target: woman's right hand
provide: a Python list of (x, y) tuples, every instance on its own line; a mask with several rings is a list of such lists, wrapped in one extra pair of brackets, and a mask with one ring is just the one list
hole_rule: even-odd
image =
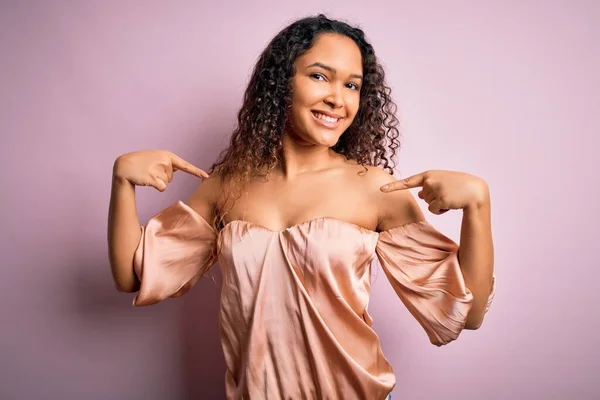
[(124, 179), (136, 186), (151, 186), (162, 192), (166, 189), (168, 183), (172, 181), (174, 172), (180, 170), (201, 178), (208, 178), (209, 176), (206, 172), (168, 151), (164, 150), (144, 150), (123, 154), (116, 159), (113, 169), (113, 177), (120, 179)]

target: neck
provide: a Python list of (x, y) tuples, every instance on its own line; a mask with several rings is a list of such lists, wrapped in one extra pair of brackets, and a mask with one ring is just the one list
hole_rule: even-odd
[(300, 140), (292, 135), (286, 133), (283, 137), (282, 142), (282, 159), (281, 172), (285, 180), (291, 180), (298, 175), (323, 169), (333, 161), (335, 154), (329, 147), (317, 145), (310, 143), (304, 142)]

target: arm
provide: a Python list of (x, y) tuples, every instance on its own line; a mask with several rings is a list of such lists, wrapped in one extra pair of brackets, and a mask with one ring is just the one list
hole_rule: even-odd
[[(481, 325), (492, 295), (493, 285), (493, 247), (491, 231), (491, 211), (489, 191), (487, 184), (483, 179), (468, 174), (451, 171), (428, 171), (392, 183), (382, 187), (382, 191), (391, 195), (394, 191), (405, 192), (411, 188), (422, 188), (418, 196), (429, 204), (429, 211), (437, 215), (442, 214), (451, 209), (463, 209), (463, 214), (460, 245), (458, 249), (458, 260), (465, 285), (473, 296), (473, 303), (468, 315), (465, 329), (478, 329)], [(414, 207), (411, 201), (409, 207)]]
[[(116, 174), (113, 179), (109, 212), (108, 231), (109, 257), (113, 277), (118, 291), (131, 293), (139, 291), (141, 283), (133, 267), (134, 256), (140, 242), (141, 234), (141, 226), (138, 218), (135, 201), (135, 186), (125, 179)], [(212, 221), (214, 214), (214, 207), (213, 203), (215, 195), (218, 191), (218, 178), (214, 176), (205, 180), (196, 190), (186, 204), (207, 221)]]
[(208, 174), (172, 153), (164, 150), (148, 150), (125, 154), (117, 158), (113, 166), (112, 183), (108, 221), (108, 235), (109, 260), (114, 281), (118, 290), (124, 292), (137, 292), (140, 288), (140, 281), (134, 269), (134, 257), (140, 242), (142, 232), (137, 213), (135, 201), (135, 185), (152, 186), (162, 192), (172, 180), (174, 171), (181, 170), (201, 178), (207, 178)]
[(208, 179), (201, 184), (192, 197), (186, 203), (179, 201), (163, 210), (150, 219), (142, 229), (142, 235), (140, 243), (134, 254), (133, 269), (140, 282), (140, 289), (133, 302), (133, 306), (146, 306), (158, 303), (166, 299), (184, 296), (207, 273), (215, 261), (217, 233), (209, 222), (213, 217), (211, 201), (215, 179)]
[[(380, 223), (378, 229), (380, 233), (376, 249), (380, 264), (396, 294), (427, 334), (431, 343), (437, 346), (445, 345), (457, 339), (464, 328), (473, 302), (473, 295), (465, 285), (458, 259), (458, 244), (435, 229), (424, 217), (413, 195), (406, 189), (372, 196), (379, 199)], [(390, 176), (383, 184), (395, 180)]]
[(122, 292), (134, 292), (139, 290), (140, 283), (133, 270), (133, 257), (140, 240), (141, 230), (138, 218), (135, 201), (135, 186), (126, 179), (119, 176), (113, 168), (112, 185), (108, 221), (108, 240), (109, 260), (113, 279), (118, 290)]
[(494, 254), (491, 227), (491, 208), (489, 194), (487, 194), (481, 200), (463, 209), (459, 254), (459, 261), (466, 285), (471, 291), (474, 298), (472, 307), (467, 320), (466, 329), (478, 329), (482, 324), (488, 301), (492, 288), (492, 280), (494, 260)]

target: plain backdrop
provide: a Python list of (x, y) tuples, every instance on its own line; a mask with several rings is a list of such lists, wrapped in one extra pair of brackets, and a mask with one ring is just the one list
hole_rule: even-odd
[[(217, 266), (186, 296), (146, 308), (132, 308), (132, 295), (115, 291), (107, 261), (106, 227), (112, 163), (119, 154), (140, 149), (165, 148), (207, 169), (227, 143), (253, 63), (271, 38), (294, 19), (321, 12), (362, 26), (385, 67), (397, 103), (404, 136), (397, 177), (403, 177), (430, 169), (460, 170), (483, 177), (491, 187), (498, 295), (480, 331), (465, 331), (455, 343), (436, 349), (396, 296), (378, 265), (374, 270), (370, 310), (385, 353), (397, 375), (394, 399), (600, 399), (599, 311), (598, 217), (600, 128), (600, 3), (596, 1), (404, 1), (306, 0), (301, 2), (265, 1), (2, 1), (0, 8), (0, 256), (0, 399), (77, 399), (96, 400), (223, 399), (224, 367), (218, 328), (220, 271)], [(178, 199), (186, 199), (200, 182), (179, 172), (165, 194), (146, 188), (138, 189), (138, 207), (142, 222)], [(458, 242), (461, 211), (434, 216), (419, 199), (430, 222)]]

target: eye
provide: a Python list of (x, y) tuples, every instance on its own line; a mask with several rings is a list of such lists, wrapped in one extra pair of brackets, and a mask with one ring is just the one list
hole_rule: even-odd
[(352, 90), (359, 90), (359, 86), (357, 84), (353, 83), (348, 83), (347, 86), (349, 88)]
[(325, 80), (325, 78), (322, 74), (318, 73), (314, 73), (310, 75), (313, 79), (320, 80)]

